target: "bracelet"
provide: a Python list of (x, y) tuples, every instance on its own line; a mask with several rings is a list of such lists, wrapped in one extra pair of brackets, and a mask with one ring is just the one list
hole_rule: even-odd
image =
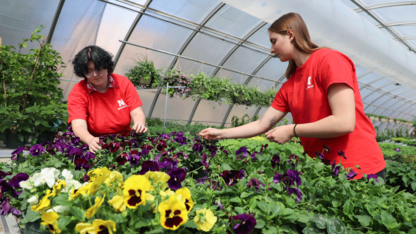
[(295, 129), (297, 125), (298, 124), (295, 124), (294, 128), (293, 132), (294, 131), (295, 138), (296, 137), (298, 137), (296, 133)]

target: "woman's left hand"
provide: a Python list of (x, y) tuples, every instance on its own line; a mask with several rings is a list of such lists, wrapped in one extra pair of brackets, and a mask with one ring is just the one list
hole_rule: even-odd
[(286, 125), (277, 127), (265, 133), (267, 139), (271, 142), (275, 142), (282, 145), (289, 141), (294, 135), (293, 131), (294, 125), (292, 124), (290, 125)]
[(136, 133), (142, 134), (143, 133), (147, 132), (147, 127), (142, 123), (134, 123), (133, 128), (132, 126), (132, 130)]

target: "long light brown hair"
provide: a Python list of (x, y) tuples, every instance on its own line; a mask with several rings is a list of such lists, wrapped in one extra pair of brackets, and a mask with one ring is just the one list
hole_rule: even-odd
[[(268, 29), (269, 32), (274, 32), (283, 35), (287, 35), (287, 31), (290, 29), (293, 30), (294, 36), (293, 44), (297, 50), (301, 52), (310, 54), (317, 50), (321, 48), (311, 41), (309, 33), (306, 25), (302, 18), (299, 14), (295, 13), (287, 13), (275, 21)], [(296, 69), (296, 65), (294, 60), (290, 59), (285, 75), (288, 80)]]

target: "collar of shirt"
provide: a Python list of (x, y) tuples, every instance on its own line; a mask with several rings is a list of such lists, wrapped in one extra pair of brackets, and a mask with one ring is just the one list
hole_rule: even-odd
[[(87, 89), (89, 96), (91, 92), (98, 91), (88, 80), (87, 83)], [(109, 79), (109, 86), (107, 87), (112, 88), (113, 88), (117, 87), (116, 83), (112, 76), (110, 76)]]

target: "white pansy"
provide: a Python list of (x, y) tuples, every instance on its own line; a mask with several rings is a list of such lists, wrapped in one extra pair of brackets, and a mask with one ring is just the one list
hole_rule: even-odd
[(59, 214), (67, 213), (70, 209), (69, 207), (63, 206), (56, 206), (46, 211), (47, 212), (52, 212), (61, 213)]
[(38, 197), (39, 196), (35, 195), (33, 196), (26, 201), (31, 205), (33, 205), (38, 204), (39, 200), (38, 202)]
[(60, 171), (54, 168), (43, 168), (40, 173), (37, 173), (33, 176), (34, 186), (37, 187), (45, 183), (46, 183), (51, 189), (55, 182), (59, 177)]
[(78, 189), (82, 187), (82, 185), (79, 181), (75, 180), (67, 180), (65, 181), (66, 183), (66, 187), (61, 191), (66, 192), (68, 192), (72, 190), (73, 189)]
[(64, 177), (66, 181), (71, 180), (73, 179), (73, 175), (72, 175), (71, 171), (70, 171), (66, 169), (65, 168), (62, 172), (62, 176)]
[(90, 183), (88, 182), (84, 182), (82, 185), (82, 187), (87, 185), (88, 184)]
[(30, 190), (33, 189), (33, 179), (32, 177), (28, 179), (29, 180), (19, 182), (19, 184), (21, 188)]

